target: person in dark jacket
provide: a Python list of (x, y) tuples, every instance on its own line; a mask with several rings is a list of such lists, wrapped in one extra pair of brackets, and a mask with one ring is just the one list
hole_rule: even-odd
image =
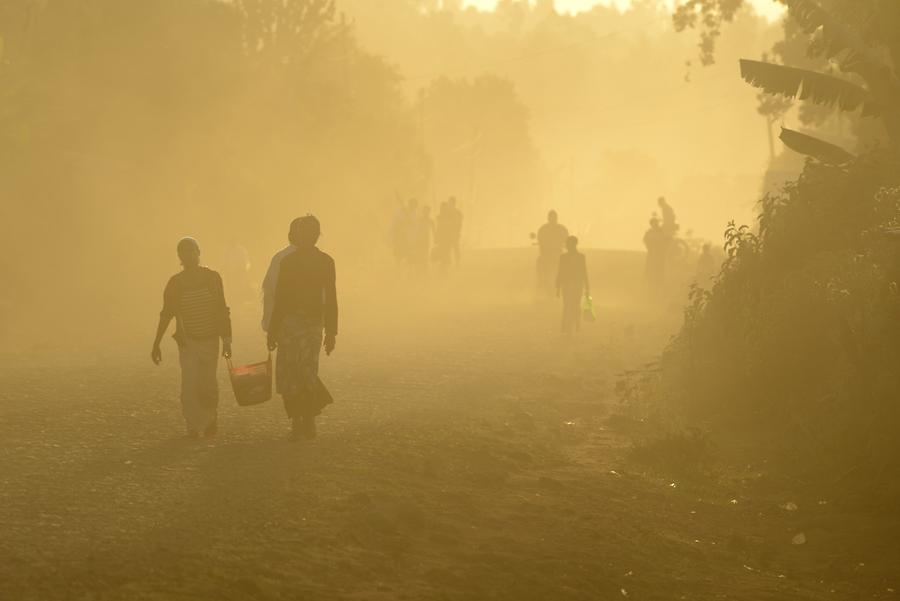
[(227, 358), (231, 356), (231, 331), (230, 312), (225, 300), (222, 280), (218, 273), (200, 265), (200, 247), (194, 238), (183, 238), (178, 244), (176, 251), (184, 269), (170, 279), (164, 291), (164, 301), (151, 353), (152, 361), (158, 365), (162, 360), (160, 343), (173, 318), (177, 321), (174, 338), (178, 345), (181, 370), (181, 404), (189, 438), (197, 438), (202, 434), (211, 438), (217, 433), (217, 413), (218, 397), (217, 370), (220, 338), (222, 342), (222, 355)]
[(320, 351), (323, 346), (328, 356), (334, 351), (338, 329), (338, 311), (334, 260), (316, 247), (320, 234), (320, 223), (314, 216), (309, 215), (300, 219), (293, 232), (291, 241), (297, 249), (282, 260), (276, 288), (272, 315), (268, 330), (268, 345), (271, 350), (278, 350), (276, 365), (276, 384), (278, 393), (282, 395), (286, 411), (292, 422), (292, 440), (316, 437), (315, 417), (333, 400), (318, 376)]
[(541, 226), (533, 237), (537, 242), (539, 249), (539, 254), (537, 262), (537, 275), (538, 289), (550, 297), (553, 291), (553, 279), (554, 271), (558, 266), (561, 255), (562, 256), (569, 233), (567, 228), (558, 222), (558, 213), (554, 210), (550, 210), (547, 216), (547, 222)]
[(567, 252), (560, 256), (557, 277), (557, 295), (562, 297), (563, 303), (562, 332), (567, 334), (580, 330), (581, 316), (581, 306), (582, 298), (590, 295), (588, 276), (585, 255), (577, 250), (578, 238), (570, 235), (566, 240)]
[(643, 241), (646, 248), (645, 279), (648, 285), (655, 290), (663, 286), (665, 279), (667, 253), (670, 246), (667, 236), (661, 225), (660, 221), (654, 214), (649, 223), (650, 227), (644, 235)]

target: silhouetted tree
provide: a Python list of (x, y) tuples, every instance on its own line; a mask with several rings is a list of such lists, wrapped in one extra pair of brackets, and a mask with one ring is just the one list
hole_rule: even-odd
[[(789, 15), (811, 38), (807, 49), (810, 56), (823, 58), (838, 68), (842, 76), (792, 66), (744, 59), (741, 63), (741, 74), (746, 81), (770, 94), (779, 94), (850, 111), (861, 108), (863, 115), (880, 116), (895, 147), (900, 143), (900, 82), (894, 68), (900, 60), (900, 3), (889, 0), (783, 0), (789, 10)], [(716, 38), (723, 23), (733, 19), (744, 0), (690, 0), (675, 11), (674, 20), (677, 29), (701, 26), (701, 57), (705, 63), (711, 62)], [(832, 145), (797, 132), (788, 131), (783, 139), (787, 145), (801, 152), (827, 159), (840, 160), (847, 153)]]

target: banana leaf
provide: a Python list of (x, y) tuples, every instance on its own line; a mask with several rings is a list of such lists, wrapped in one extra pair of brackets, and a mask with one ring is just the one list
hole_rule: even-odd
[(809, 101), (821, 105), (836, 106), (845, 111), (852, 111), (863, 106), (863, 116), (876, 116), (881, 114), (880, 108), (867, 90), (849, 81), (818, 72), (748, 59), (740, 59), (741, 76), (745, 81), (769, 94), (781, 94), (785, 96)]
[(824, 163), (839, 164), (847, 163), (853, 160), (855, 156), (838, 146), (806, 134), (782, 127), (779, 138), (789, 148), (797, 152), (814, 158)]

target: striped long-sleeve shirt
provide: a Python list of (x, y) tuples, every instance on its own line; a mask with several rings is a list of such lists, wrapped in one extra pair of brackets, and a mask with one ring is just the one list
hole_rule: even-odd
[(197, 267), (182, 271), (171, 278), (165, 288), (163, 308), (161, 312), (162, 318), (176, 318), (176, 331), (174, 337), (180, 345), (185, 338), (198, 339), (207, 339), (217, 337), (231, 339), (230, 311), (225, 301), (223, 283), (218, 273), (204, 267)]

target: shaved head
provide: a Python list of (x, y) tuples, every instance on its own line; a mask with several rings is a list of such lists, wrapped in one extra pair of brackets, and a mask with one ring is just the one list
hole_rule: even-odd
[(187, 267), (199, 265), (200, 251), (199, 243), (192, 237), (186, 237), (179, 240), (177, 247), (177, 254), (183, 266)]
[(185, 237), (178, 241), (177, 250), (180, 253), (187, 250), (194, 250), (199, 252), (200, 249), (199, 244), (195, 238), (191, 237)]

